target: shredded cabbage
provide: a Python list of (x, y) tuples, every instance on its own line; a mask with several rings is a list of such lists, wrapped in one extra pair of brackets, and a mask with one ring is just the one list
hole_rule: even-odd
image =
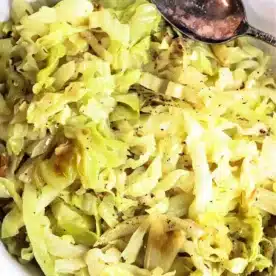
[(208, 45), (178, 36), (164, 21), (155, 6), (147, 0), (63, 0), (54, 6), (45, 1), (30, 3), (20, 0), (14, 0), (12, 4), (11, 21), (0, 24), (0, 207), (1, 239), (9, 251), (24, 265), (35, 260), (46, 276), (74, 275), (79, 276), (178, 276), (275, 275), (276, 234), (275, 227), (276, 205), (276, 82), (269, 70), (269, 57), (243, 37), (222, 45)]

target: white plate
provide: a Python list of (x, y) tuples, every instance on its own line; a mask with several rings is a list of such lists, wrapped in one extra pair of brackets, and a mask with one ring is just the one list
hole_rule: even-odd
[[(276, 0), (244, 0), (246, 8), (249, 21), (252, 25), (258, 28), (275, 35), (276, 37)], [(31, 267), (22, 266), (13, 258), (8, 254), (2, 244), (0, 242), (0, 270), (1, 268), (0, 276), (35, 276), (40, 274), (35, 268)], [(0, 22), (9, 18), (9, 14), (10, 0), (0, 0)], [(276, 72), (276, 48), (271, 47), (263, 43), (257, 42), (260, 47), (265, 50), (268, 54), (272, 56), (273, 62), (273, 66)]]

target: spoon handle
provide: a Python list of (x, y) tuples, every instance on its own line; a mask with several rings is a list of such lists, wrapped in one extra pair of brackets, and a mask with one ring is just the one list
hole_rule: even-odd
[(258, 29), (254, 27), (249, 25), (247, 30), (246, 33), (248, 35), (254, 37), (263, 41), (275, 47), (276, 47), (276, 37), (273, 36)]

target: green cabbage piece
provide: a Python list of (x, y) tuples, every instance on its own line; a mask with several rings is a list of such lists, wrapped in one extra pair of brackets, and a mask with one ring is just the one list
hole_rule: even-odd
[(13, 179), (9, 179), (0, 177), (0, 183), (3, 188), (5, 188), (5, 195), (7, 192), (9, 196), (12, 197), (15, 203), (20, 210), (22, 209), (22, 199), (19, 194), (19, 193), (21, 186), (19, 182), (17, 180)]
[(14, 206), (11, 210), (5, 217), (1, 227), (1, 238), (4, 239), (9, 238), (15, 236), (19, 233), (20, 228), (24, 226), (24, 224), (22, 214), (20, 210), (19, 210), (17, 206)]
[(16, 0), (12, 2), (11, 17), (12, 21), (15, 23), (19, 23), (20, 20), (29, 13), (33, 13), (33, 10), (30, 4), (24, 1), (20, 0)]
[(91, 14), (89, 24), (90, 28), (100, 28), (109, 35), (110, 39), (113, 41), (119, 41), (122, 45), (126, 45), (126, 47), (129, 43), (130, 37), (130, 27), (128, 24), (124, 24), (120, 23), (120, 21), (108, 10), (105, 9), (101, 11), (96, 11)]
[(131, 174), (129, 178), (129, 180), (127, 184), (128, 188), (127, 187), (126, 193), (131, 196), (138, 197), (148, 194), (157, 186), (158, 182), (162, 175), (162, 168), (161, 157), (157, 156), (152, 162), (146, 171), (142, 170), (143, 169), (138, 169)]
[(78, 165), (78, 169), (81, 179), (83, 186), (87, 188), (92, 188), (96, 190), (103, 191), (106, 189), (99, 180), (99, 174), (101, 169), (106, 168), (111, 168), (119, 166), (123, 164), (126, 159), (127, 149), (126, 145), (122, 142), (114, 139), (110, 137), (104, 137), (101, 133), (97, 128), (96, 124), (91, 122), (84, 127), (76, 131), (71, 125), (68, 131), (68, 136), (75, 138), (77, 142), (78, 154), (80, 157), (80, 161)]
[(68, 274), (73, 274), (77, 273), (78, 276), (79, 275), (78, 272), (84, 268), (86, 268), (86, 265), (82, 258), (77, 258), (73, 259), (59, 259), (55, 261), (55, 270), (57, 273)]
[(90, 1), (86, 0), (82, 0), (78, 1), (74, 0), (67, 0), (63, 1), (60, 1), (55, 7), (56, 12), (58, 17), (60, 21), (67, 22), (68, 22), (74, 25), (78, 25), (90, 15), (93, 10), (93, 5)]
[(1, 199), (10, 198), (10, 195), (6, 187), (1, 183), (0, 186), (0, 197)]
[(29, 107), (28, 111), (27, 116), (28, 123), (33, 123), (36, 128), (40, 128), (46, 125), (50, 118), (63, 110), (63, 109), (68, 103), (75, 102), (79, 101), (86, 93), (86, 89), (82, 87), (82, 83), (73, 83), (67, 88), (65, 93), (47, 93), (38, 101), (33, 102)]
[(135, 3), (134, 2), (134, 0), (127, 0), (123, 2), (122, 2), (119, 0), (101, 0), (100, 2), (102, 3), (105, 8), (109, 8), (121, 10), (124, 9), (131, 4)]
[(24, 139), (27, 135), (28, 131), (28, 126), (25, 124), (16, 124), (9, 126), (7, 145), (8, 152), (11, 154), (19, 155), (19, 154), (22, 150), (24, 146)]
[(36, 189), (30, 184), (26, 184), (23, 197), (23, 218), (30, 241), (32, 245), (35, 258), (40, 266), (43, 272), (47, 275), (56, 275), (54, 268), (54, 257), (49, 254), (46, 241), (44, 238), (44, 232), (45, 226), (43, 220), (43, 213), (36, 214), (36, 210), (37, 194)]
[(160, 22), (160, 15), (157, 11), (155, 6), (152, 4), (150, 4), (146, 1), (137, 1), (137, 2), (132, 5), (134, 6), (130, 6), (124, 15), (123, 19), (125, 20), (128, 15), (128, 13), (132, 13), (132, 8), (133, 10), (135, 6), (135, 11), (133, 15), (132, 15), (129, 23), (130, 25), (130, 38), (131, 42), (133, 45), (139, 41), (144, 37), (150, 35), (152, 31), (157, 29)]
[(80, 213), (64, 203), (60, 201), (56, 201), (51, 205), (51, 209), (56, 220), (57, 231), (64, 234), (72, 236), (76, 242), (84, 245), (91, 246), (94, 244), (97, 239), (97, 237), (94, 232), (90, 231), (94, 229), (94, 222), (92, 218), (86, 215)]

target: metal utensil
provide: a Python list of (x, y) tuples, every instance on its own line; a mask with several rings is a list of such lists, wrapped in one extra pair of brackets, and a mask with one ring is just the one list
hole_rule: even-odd
[(240, 36), (247, 35), (260, 39), (276, 47), (276, 37), (266, 33), (253, 27), (248, 23), (244, 6), (241, 0), (152, 0), (167, 21), (181, 32), (190, 38), (208, 43), (221, 43), (226, 42)]

